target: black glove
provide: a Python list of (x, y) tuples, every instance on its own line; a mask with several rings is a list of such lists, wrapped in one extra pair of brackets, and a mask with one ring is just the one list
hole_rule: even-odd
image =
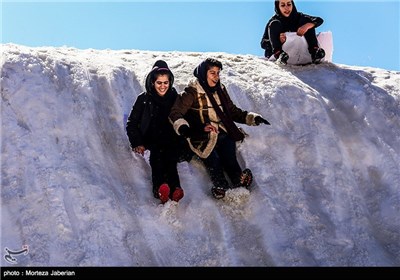
[(254, 119), (255, 123), (257, 126), (261, 124), (262, 123), (267, 124), (265, 125), (270, 125), (270, 123), (265, 119), (260, 116), (256, 116)]
[(181, 125), (178, 130), (179, 134), (185, 138), (190, 138), (191, 136), (191, 130), (189, 126), (185, 125)]

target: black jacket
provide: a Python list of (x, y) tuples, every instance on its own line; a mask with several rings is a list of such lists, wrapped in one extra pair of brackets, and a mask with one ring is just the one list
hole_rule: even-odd
[(165, 97), (165, 100), (161, 100), (159, 97), (147, 92), (143, 92), (138, 96), (136, 101), (132, 108), (130, 115), (129, 115), (126, 128), (128, 137), (132, 148), (142, 145), (147, 149), (151, 149), (158, 146), (167, 146), (170, 144), (175, 142), (177, 136), (168, 120), (169, 112), (176, 98), (177, 94), (176, 90), (174, 88), (169, 91)]
[(178, 137), (169, 121), (168, 116), (178, 94), (176, 90), (173, 86), (173, 76), (171, 71), (170, 74), (170, 87), (166, 94), (162, 97), (157, 94), (152, 83), (154, 80), (154, 74), (158, 67), (154, 67), (152, 71), (147, 75), (145, 84), (146, 90), (138, 96), (133, 106), (130, 114), (128, 118), (126, 128), (128, 137), (132, 148), (142, 145), (147, 149), (152, 150), (153, 148), (170, 147), (176, 147), (177, 137)]

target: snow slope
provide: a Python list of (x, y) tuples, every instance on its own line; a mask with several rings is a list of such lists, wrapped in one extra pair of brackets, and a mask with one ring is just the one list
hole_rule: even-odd
[[(318, 65), (280, 67), (257, 56), (219, 53), (164, 52), (125, 50), (104, 50), (44, 47), (34, 48), (11, 44), (1, 45), (1, 230), (2, 266), (326, 266), (400, 266), (400, 73), (381, 69), (325, 63)], [(241, 189), (230, 192), (224, 200), (214, 200), (210, 194), (210, 181), (201, 163), (196, 160), (178, 165), (185, 196), (179, 203), (171, 202), (161, 206), (152, 196), (147, 152), (144, 158), (131, 153), (125, 131), (125, 120), (137, 95), (143, 90), (144, 78), (158, 58), (166, 60), (175, 75), (175, 86), (180, 92), (191, 78), (194, 69), (205, 57), (215, 57), (223, 63), (222, 79), (235, 103), (241, 108), (260, 113), (271, 122), (271, 126), (243, 127), (250, 136), (238, 146), (238, 156), (241, 164), (252, 169), (255, 176), (255, 186), (251, 192)], [(18, 252), (25, 245), (30, 247), (27, 255), (15, 255), (15, 264), (6, 260), (4, 247)]]

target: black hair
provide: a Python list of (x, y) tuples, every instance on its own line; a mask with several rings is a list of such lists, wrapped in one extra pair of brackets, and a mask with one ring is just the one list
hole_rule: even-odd
[(169, 79), (171, 83), (171, 71), (169, 69), (161, 68), (157, 68), (159, 69), (154, 69), (154, 71), (152, 73), (152, 82), (154, 83), (157, 78), (162, 75), (168, 75), (168, 79)]
[(222, 64), (221, 62), (216, 59), (210, 58), (208, 58), (205, 60), (206, 70), (207, 71), (213, 67), (217, 67), (221, 69), (221, 70), (223, 69)]

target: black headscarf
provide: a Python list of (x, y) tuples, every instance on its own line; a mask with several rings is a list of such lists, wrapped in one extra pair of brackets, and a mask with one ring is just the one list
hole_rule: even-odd
[[(148, 128), (146, 136), (149, 140), (149, 146), (156, 145), (175, 147), (176, 137), (177, 135), (169, 122), (168, 116), (177, 96), (177, 92), (173, 86), (174, 77), (166, 62), (162, 60), (159, 60), (154, 63), (152, 70), (147, 74), (145, 85), (146, 89), (146, 93), (149, 97), (148, 102), (149, 106), (148, 107), (151, 112), (149, 115), (143, 115), (146, 117), (150, 118), (149, 130)], [(155, 89), (154, 85), (156, 78), (160, 74), (169, 76), (169, 87), (167, 92), (162, 96), (158, 95)]]
[(222, 64), (221, 62), (215, 59), (209, 58), (207, 58), (207, 59), (201, 62), (195, 69), (193, 73), (194, 75), (198, 80), (205, 91), (209, 91), (212, 92), (216, 90), (221, 87), (220, 85), (220, 81), (217, 82), (216, 86), (212, 87), (209, 86), (207, 80), (207, 73), (208, 69), (214, 66), (218, 67), (221, 71), (223, 69)]
[[(160, 111), (158, 114), (160, 118), (164, 118), (164, 115), (168, 114), (170, 109), (175, 101), (176, 95), (176, 91), (173, 87), (174, 77), (172, 72), (169, 68), (166, 62), (162, 60), (157, 60), (154, 65), (152, 69), (146, 78), (146, 89), (147, 93), (151, 96), (152, 100), (158, 104)], [(156, 91), (154, 85), (156, 78), (157, 74), (165, 75), (169, 75), (169, 87), (167, 91), (164, 96), (159, 96)]]
[[(221, 120), (227, 130), (228, 134), (236, 141), (240, 141), (244, 139), (244, 135), (237, 127), (234, 123), (229, 110), (227, 106), (227, 99), (224, 94), (219, 80), (215, 87), (210, 87), (207, 81), (207, 70), (212, 67), (215, 66), (222, 70), (222, 63), (215, 59), (207, 58), (196, 67), (193, 74), (198, 80), (201, 85), (205, 91), (209, 99), (212, 104), (215, 111)], [(220, 100), (223, 110), (221, 110), (213, 96), (213, 92), (216, 91)]]
[(156, 79), (156, 74), (168, 74), (169, 76), (169, 80), (170, 84), (169, 89), (170, 91), (172, 89), (174, 80), (174, 76), (170, 69), (169, 68), (166, 62), (162, 60), (157, 60), (153, 66), (152, 70), (149, 73), (146, 78), (145, 86), (148, 93), (150, 93), (154, 91), (154, 85), (153, 85)]

